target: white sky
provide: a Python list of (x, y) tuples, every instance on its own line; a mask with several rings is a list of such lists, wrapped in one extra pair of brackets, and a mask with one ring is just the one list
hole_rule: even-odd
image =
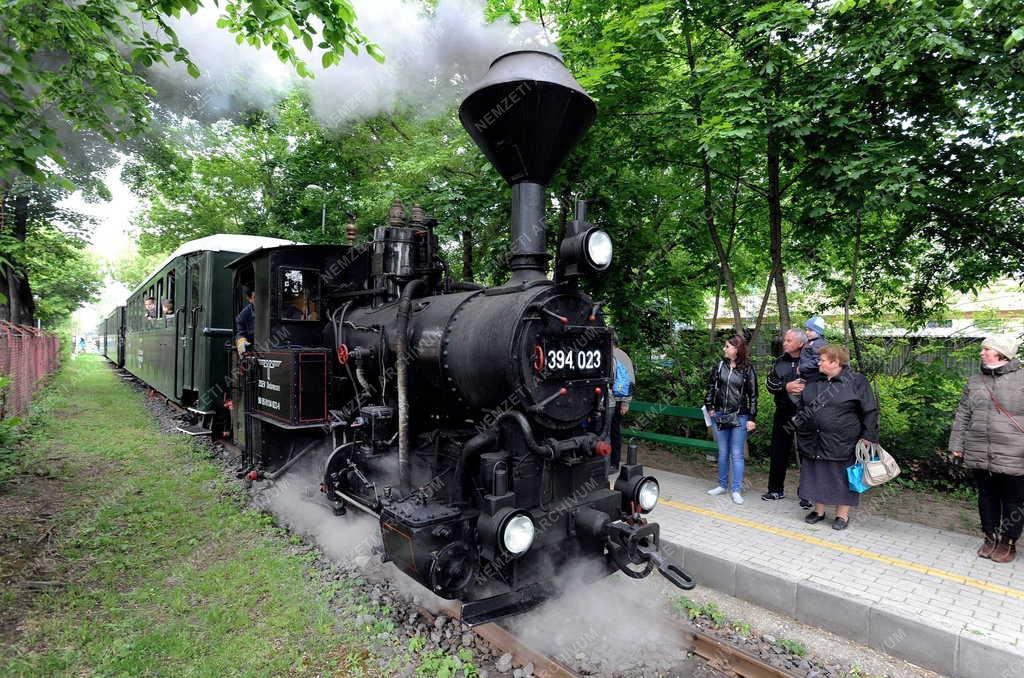
[[(139, 206), (139, 200), (119, 178), (124, 164), (123, 160), (105, 172), (104, 181), (113, 196), (110, 201), (92, 203), (85, 201), (80, 191), (76, 192), (60, 205), (87, 214), (95, 218), (97, 222), (88, 250), (102, 260), (111, 263), (132, 252), (136, 246), (131, 224), (132, 215)], [(76, 325), (75, 331), (89, 332), (96, 327), (102, 317), (116, 306), (124, 303), (129, 291), (124, 285), (109, 278), (97, 302), (82, 307), (73, 314), (73, 320)]]

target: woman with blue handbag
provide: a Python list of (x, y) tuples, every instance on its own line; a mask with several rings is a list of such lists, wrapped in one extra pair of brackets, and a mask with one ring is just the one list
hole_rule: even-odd
[(877, 443), (879, 439), (879, 412), (875, 397), (865, 377), (850, 368), (848, 351), (841, 346), (827, 345), (820, 351), (820, 369), (823, 379), (808, 382), (800, 396), (797, 413), (794, 417), (797, 446), (802, 459), (799, 494), (816, 504), (804, 520), (809, 524), (815, 524), (825, 519), (825, 505), (836, 506), (833, 530), (845, 530), (849, 523), (849, 509), (859, 504), (859, 494), (850, 489), (846, 468), (854, 463), (858, 441)]

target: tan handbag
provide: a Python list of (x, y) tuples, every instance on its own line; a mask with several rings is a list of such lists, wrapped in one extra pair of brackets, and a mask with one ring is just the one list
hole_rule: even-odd
[(894, 458), (878, 443), (867, 443), (858, 440), (856, 451), (857, 461), (863, 466), (863, 482), (870, 487), (875, 487), (895, 478), (900, 474), (901, 470)]

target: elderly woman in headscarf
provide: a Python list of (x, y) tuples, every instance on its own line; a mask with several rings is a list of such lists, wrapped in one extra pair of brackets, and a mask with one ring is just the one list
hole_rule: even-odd
[(963, 458), (965, 466), (973, 471), (978, 490), (978, 505), (984, 540), (977, 552), (979, 557), (988, 558), (999, 563), (1009, 563), (1015, 559), (1016, 545), (1024, 526), (1024, 374), (1017, 356), (1020, 345), (1020, 338), (1010, 335), (995, 335), (987, 338), (982, 342), (980, 371), (969, 377), (955, 415), (948, 448), (954, 456)]
[(802, 460), (798, 495), (814, 503), (814, 508), (804, 519), (809, 525), (825, 520), (825, 505), (836, 505), (832, 529), (841, 530), (848, 528), (850, 507), (858, 506), (860, 495), (850, 489), (846, 468), (855, 462), (857, 442), (877, 443), (879, 439), (879, 412), (875, 397), (865, 377), (850, 368), (848, 351), (840, 346), (828, 345), (820, 350), (820, 380), (808, 382), (801, 394), (795, 419), (797, 447)]

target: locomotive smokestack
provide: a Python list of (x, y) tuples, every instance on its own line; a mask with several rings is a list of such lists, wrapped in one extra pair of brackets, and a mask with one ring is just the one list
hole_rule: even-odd
[(547, 257), (545, 244), (547, 227), (544, 221), (545, 187), (593, 122), (597, 107), (557, 57), (549, 53), (536, 51), (514, 51), (497, 58), (480, 84), (466, 97), (459, 109), (460, 120), (474, 141), (512, 187), (511, 250), (512, 283), (545, 278)]

